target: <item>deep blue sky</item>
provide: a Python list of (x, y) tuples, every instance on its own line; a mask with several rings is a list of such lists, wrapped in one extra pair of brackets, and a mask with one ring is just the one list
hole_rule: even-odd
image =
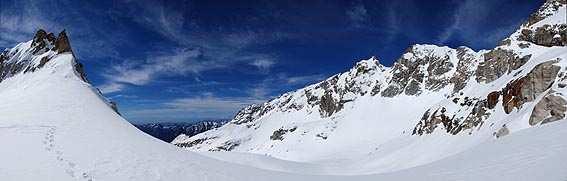
[(54, 32), (66, 29), (70, 37), (72, 46), (80, 62), (85, 64), (89, 80), (119, 105), (119, 109), (128, 120), (134, 122), (161, 121), (186, 121), (211, 118), (230, 118), (240, 108), (248, 104), (261, 102), (283, 93), (318, 81), (336, 73), (346, 71), (358, 60), (377, 56), (384, 65), (391, 65), (409, 45), (419, 43), (425, 43), (457, 47), (463, 45), (476, 49), (489, 49), (517, 28), (521, 22), (542, 4), (544, 0), (460, 0), (438, 1), (407, 0), (389, 1), (335, 1), (331, 0), (309, 1), (236, 1), (110, 0), (85, 1), (71, 0), (0, 0), (0, 48), (12, 47), (18, 42), (30, 40), (38, 27)]

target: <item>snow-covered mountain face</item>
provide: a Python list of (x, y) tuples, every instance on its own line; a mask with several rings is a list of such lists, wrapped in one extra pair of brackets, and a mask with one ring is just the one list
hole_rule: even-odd
[(526, 128), (538, 129), (540, 125), (565, 119), (567, 108), (567, 33), (566, 14), (567, 2), (563, 0), (549, 0), (515, 32), (493, 49), (476, 51), (466, 47), (452, 48), (433, 45), (413, 45), (390, 67), (382, 66), (376, 57), (360, 61), (349, 71), (335, 75), (323, 81), (280, 96), (263, 104), (249, 106), (239, 111), (232, 121), (219, 129), (209, 131), (192, 137), (179, 136), (172, 142), (194, 151), (230, 151), (262, 154), (293, 161), (337, 165), (336, 173), (355, 170), (359, 173), (374, 173), (398, 170), (428, 163), (466, 150), (486, 141), (499, 138)]

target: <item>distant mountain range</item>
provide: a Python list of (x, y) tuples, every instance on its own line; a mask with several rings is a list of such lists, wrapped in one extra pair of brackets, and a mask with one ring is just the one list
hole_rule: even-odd
[(171, 142), (173, 139), (182, 134), (189, 137), (212, 129), (220, 127), (230, 120), (203, 120), (205, 121), (191, 122), (172, 122), (154, 123), (138, 124), (134, 124), (135, 127), (146, 133), (150, 135), (166, 142)]

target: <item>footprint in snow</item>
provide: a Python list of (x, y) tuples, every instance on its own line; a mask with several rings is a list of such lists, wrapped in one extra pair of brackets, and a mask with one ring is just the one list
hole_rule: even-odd
[[(53, 126), (52, 128), (48, 129), (45, 138), (42, 142), (45, 146), (45, 149), (50, 152), (54, 153), (54, 155), (57, 161), (64, 167), (65, 171), (66, 174), (74, 178), (77, 178), (83, 180), (89, 181), (93, 181), (95, 179), (91, 176), (90, 176), (88, 172), (80, 172), (76, 163), (70, 161), (64, 157), (64, 153), (63, 151), (56, 148), (56, 142), (55, 138), (56, 130)], [(81, 174), (76, 174), (79, 173)]]

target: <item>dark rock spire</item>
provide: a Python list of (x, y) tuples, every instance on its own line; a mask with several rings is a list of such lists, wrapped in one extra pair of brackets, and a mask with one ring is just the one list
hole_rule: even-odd
[(55, 42), (55, 46), (54, 48), (58, 53), (71, 52), (72, 52), (70, 44), (67, 36), (65, 30), (63, 30), (58, 36)]

